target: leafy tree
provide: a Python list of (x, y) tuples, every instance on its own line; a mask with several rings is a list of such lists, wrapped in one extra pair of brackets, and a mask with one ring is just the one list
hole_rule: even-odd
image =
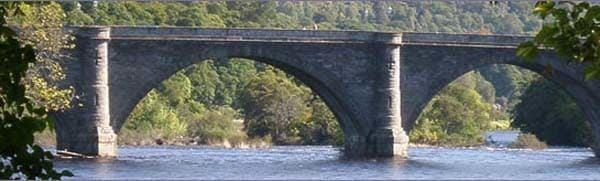
[[(0, 97), (0, 129), (0, 161), (0, 179), (59, 179), (63, 176), (73, 176), (70, 172), (66, 171), (58, 172), (53, 169), (51, 152), (45, 151), (40, 147), (33, 144), (33, 133), (41, 131), (48, 125), (49, 120), (44, 109), (35, 106), (30, 99), (26, 97), (26, 89), (22, 81), (29, 66), (37, 60), (32, 45), (22, 45), (17, 39), (17, 34), (7, 26), (6, 18), (10, 11), (10, 4), (2, 3), (0, 7), (0, 52)], [(16, 12), (21, 12), (17, 6)]]
[(553, 1), (538, 2), (532, 12), (543, 19), (552, 18), (548, 23), (545, 23), (535, 37), (534, 41), (524, 43), (520, 44), (517, 50), (517, 55), (526, 59), (530, 60), (537, 56), (538, 52), (538, 47), (541, 46), (552, 48), (557, 54), (568, 58), (569, 61), (574, 62), (583, 63), (586, 67), (584, 71), (586, 79), (600, 78), (600, 23), (600, 5), (591, 5), (586, 2), (575, 3), (567, 1), (563, 1), (557, 4)]
[(217, 141), (222, 141), (230, 139), (238, 135), (238, 134), (241, 129), (241, 124), (237, 124), (234, 122), (238, 116), (238, 112), (230, 108), (226, 107), (220, 107), (213, 110), (208, 110), (204, 112), (196, 114), (194, 119), (191, 123), (190, 128), (190, 132), (194, 135), (198, 135), (201, 142), (206, 143)]
[(385, 24), (389, 23), (390, 20), (388, 14), (388, 8), (389, 6), (383, 1), (375, 1), (373, 7), (374, 5), (375, 22), (379, 24)]
[(269, 135), (277, 142), (282, 143), (287, 139), (289, 126), (294, 121), (299, 119), (306, 108), (304, 101), (306, 98), (304, 92), (291, 81), (285, 78), (285, 74), (277, 70), (269, 69), (264, 72), (259, 73), (257, 77), (249, 82), (245, 89), (242, 99), (242, 104), (245, 121), (245, 126), (250, 137), (263, 137)]
[(305, 112), (301, 119), (292, 123), (290, 133), (298, 137), (300, 144), (319, 144), (342, 145), (344, 141), (343, 133), (334, 115), (328, 109), (328, 108), (322, 100), (317, 97), (314, 97), (312, 102), (309, 103), (310, 111)]
[(428, 104), (423, 112), (419, 117), (410, 135), (412, 141), (420, 143), (448, 145), (471, 145), (480, 143), (482, 138), (483, 132), (490, 129), (490, 121), (494, 119), (494, 111), (491, 105), (484, 102), (479, 94), (475, 90), (464, 87), (459, 84), (452, 83), (445, 88)]
[(581, 109), (578, 106), (566, 93), (562, 91), (555, 85), (547, 80), (539, 79), (530, 86), (521, 97), (522, 102), (518, 103), (513, 111), (514, 119), (512, 123), (512, 127), (520, 128), (522, 131), (535, 134), (543, 141), (551, 145), (589, 146), (593, 143), (590, 125)]
[(67, 23), (71, 25), (90, 25), (94, 23), (94, 22), (93, 18), (79, 9), (74, 9), (76, 10), (69, 11), (67, 14), (67, 18), (68, 22)]
[(27, 4), (21, 3), (18, 5), (23, 15), (10, 18), (10, 23), (19, 29), (19, 40), (27, 44), (31, 44), (36, 52), (36, 63), (31, 65), (28, 71), (27, 76), (24, 82), (27, 88), (27, 96), (32, 98), (35, 102), (50, 111), (57, 111), (70, 107), (71, 100), (73, 97), (71, 87), (67, 88), (60, 88), (59, 83), (66, 78), (61, 63), (64, 63), (69, 57), (63, 50), (75, 47), (72, 43), (73, 37), (63, 29), (66, 16), (61, 7), (58, 3), (53, 2), (46, 4)]
[(510, 65), (493, 65), (485, 67), (479, 69), (482, 76), (487, 80), (491, 82), (494, 87), (496, 91), (496, 97), (506, 99), (506, 103), (500, 104), (503, 106), (511, 106), (515, 103), (518, 102), (519, 98), (525, 90), (529, 85), (529, 83), (541, 77), (536, 73), (516, 66)]
[(124, 3), (114, 3), (103, 1), (105, 2), (99, 2), (97, 6), (98, 6), (96, 10), (97, 16), (97, 22), (102, 25), (135, 25), (136, 21), (129, 11)]
[(256, 69), (255, 64), (265, 65), (251, 60), (245, 59), (232, 58), (234, 59), (224, 59), (214, 62), (218, 73), (221, 84), (217, 87), (217, 91), (216, 100), (215, 104), (220, 105), (227, 105), (236, 108), (240, 107), (239, 101), (234, 101), (240, 98), (241, 91), (248, 83), (252, 78), (256, 77), (257, 70)]
[(144, 8), (147, 12), (152, 20), (154, 25), (167, 25), (169, 20), (169, 17), (167, 11), (167, 5), (163, 3), (157, 2), (149, 2), (151, 3), (142, 4)]
[(460, 77), (456, 80), (451, 83), (454, 84), (459, 85), (467, 89), (474, 90), (480, 95), (485, 102), (492, 104), (495, 102), (495, 90), (492, 84), (485, 79), (479, 72), (473, 71), (472, 71)]
[(179, 14), (180, 18), (177, 20), (176, 25), (181, 26), (192, 26), (213, 27), (226, 27), (225, 22), (219, 17), (213, 14), (208, 13), (205, 5), (200, 3), (191, 3), (191, 7)]
[(162, 83), (157, 89), (158, 93), (162, 96), (166, 98), (169, 105), (175, 106), (180, 105), (187, 102), (191, 98), (192, 90), (192, 84), (189, 78), (181, 71), (176, 73), (171, 77)]
[(212, 105), (215, 103), (215, 99), (217, 92), (217, 88), (221, 86), (222, 82), (220, 81), (219, 76), (212, 60), (207, 60), (193, 66), (185, 71), (191, 82), (192, 87), (193, 87), (191, 95), (192, 99), (205, 105)]
[(168, 105), (164, 97), (161, 97), (160, 94), (155, 91), (151, 91), (141, 102), (138, 107), (134, 110), (128, 119), (129, 120), (125, 125), (125, 129), (134, 130), (146, 130), (155, 133), (155, 138), (164, 138), (168, 139), (185, 135), (187, 131), (187, 123), (182, 121), (179, 117), (176, 110)]

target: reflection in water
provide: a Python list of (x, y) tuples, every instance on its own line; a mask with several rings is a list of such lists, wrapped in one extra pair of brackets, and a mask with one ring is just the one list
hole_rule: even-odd
[(373, 159), (353, 160), (343, 159), (339, 149), (326, 146), (279, 146), (268, 149), (227, 149), (198, 146), (192, 147), (128, 147), (120, 148), (118, 158), (111, 160), (59, 160), (55, 162), (58, 169), (69, 169), (77, 176), (73, 179), (94, 179), (442, 179), (600, 179), (600, 161), (594, 158), (590, 149), (576, 148), (555, 148), (542, 151), (479, 148), (475, 149), (415, 148), (409, 149), (409, 159)]

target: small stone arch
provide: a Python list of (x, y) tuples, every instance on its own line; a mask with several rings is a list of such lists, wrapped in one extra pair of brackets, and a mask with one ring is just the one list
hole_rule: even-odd
[[(600, 81), (596, 80), (584, 80), (583, 73), (584, 66), (580, 64), (570, 63), (566, 60), (549, 51), (544, 51), (533, 61), (526, 61), (517, 57), (514, 49), (510, 48), (475, 48), (430, 46), (432, 47), (421, 47), (421, 49), (429, 49), (428, 60), (423, 61), (433, 63), (430, 70), (422, 70), (422, 73), (431, 73), (430, 80), (426, 85), (427, 93), (420, 95), (421, 99), (410, 104), (414, 110), (406, 122), (405, 129), (411, 130), (417, 118), (424, 108), (436, 94), (453, 81), (467, 73), (482, 67), (498, 64), (504, 64), (513, 65), (530, 70), (539, 74), (558, 85), (575, 100), (577, 104), (583, 111), (591, 124), (592, 130), (596, 140), (600, 141)], [(598, 144), (592, 146), (596, 155), (600, 155), (600, 148)], [(545, 73), (550, 64), (553, 68), (552, 74)]]

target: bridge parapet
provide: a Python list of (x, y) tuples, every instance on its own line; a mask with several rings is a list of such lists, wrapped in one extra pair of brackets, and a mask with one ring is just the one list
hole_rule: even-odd
[(513, 48), (517, 46), (521, 43), (528, 41), (533, 40), (533, 36), (519, 35), (490, 35), (468, 34), (437, 33), (426, 33), (404, 32), (402, 38), (402, 44), (427, 45), (459, 46), (493, 47), (500, 47)]
[[(251, 42), (288, 42), (311, 43), (372, 43), (401, 44), (401, 33), (374, 32), (360, 31), (340, 31), (288, 30), (266, 29), (224, 29), (206, 28), (184, 27), (154, 27), (156, 26), (142, 27), (115, 26), (110, 28), (110, 39), (119, 40), (182, 40), (213, 41), (228, 41)], [(84, 33), (91, 27), (72, 27), (73, 30)], [(98, 28), (98, 26), (94, 26), (93, 28)]]
[(203, 28), (181, 27), (111, 27), (112, 39), (181, 39), (188, 40), (192, 39), (220, 41), (252, 41), (275, 42), (299, 42), (322, 43), (361, 43), (380, 42), (389, 43), (393, 42), (400, 43), (392, 40), (400, 35), (396, 33), (384, 33), (360, 31), (324, 31), (302, 30), (276, 30), (254, 29), (219, 29)]
[[(532, 40), (533, 36), (523, 35), (490, 35), (468, 34), (442, 33), (428, 33), (406, 32), (402, 33), (358, 31), (306, 30), (255, 29), (227, 29), (207, 28), (185, 27), (164, 27), (152, 26), (142, 27), (114, 26), (110, 28), (110, 39), (151, 40), (187, 40), (210, 41), (246, 41), (269, 42), (293, 42), (316, 43), (373, 43), (400, 44), (415, 45), (474, 46), (515, 47), (523, 42)], [(98, 28), (103, 26), (86, 26), (84, 27), (72, 27), (72, 29), (77, 31), (81, 34), (86, 34), (88, 28)]]

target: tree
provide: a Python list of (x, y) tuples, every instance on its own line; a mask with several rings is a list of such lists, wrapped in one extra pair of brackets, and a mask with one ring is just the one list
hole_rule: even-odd
[(545, 20), (549, 17), (553, 18), (542, 26), (542, 29), (538, 32), (533, 41), (527, 42), (520, 44), (517, 50), (517, 55), (526, 59), (531, 60), (537, 56), (539, 52), (538, 47), (542, 46), (550, 48), (559, 55), (568, 58), (568, 61), (573, 62), (581, 63), (585, 66), (584, 75), (586, 79), (600, 78), (600, 5), (591, 5), (586, 2), (577, 3), (566, 1), (562, 1), (557, 4), (554, 1), (538, 2), (532, 12)]
[(262, 64), (253, 60), (233, 58), (231, 59), (222, 59), (214, 62), (214, 65), (219, 76), (219, 82), (216, 95), (215, 104), (220, 105), (227, 105), (236, 108), (240, 107), (238, 99), (243, 88), (247, 85), (250, 80), (256, 76), (257, 71), (254, 64)]
[(222, 83), (219, 78), (219, 74), (217, 72), (212, 60), (207, 60), (195, 65), (190, 68), (186, 70), (186, 74), (191, 82), (193, 88), (191, 93), (192, 99), (205, 105), (213, 105), (215, 102), (215, 98), (217, 93), (217, 89)]
[(190, 80), (182, 71), (176, 73), (157, 87), (157, 90), (160, 95), (166, 98), (168, 105), (177, 106), (187, 102), (192, 96), (192, 84)]
[(321, 99), (315, 95), (312, 99), (309, 104), (309, 110), (304, 114), (300, 120), (296, 121), (291, 124), (291, 133), (299, 138), (300, 144), (322, 144), (339, 145), (343, 145), (344, 139), (343, 133), (338, 123), (336, 118)]
[(254, 79), (249, 82), (245, 89), (242, 99), (242, 106), (245, 119), (245, 127), (250, 137), (261, 137), (269, 135), (277, 142), (283, 143), (287, 140), (289, 127), (292, 122), (299, 119), (306, 108), (304, 100), (306, 100), (304, 92), (291, 81), (285, 78), (285, 74), (279, 70), (269, 69), (264, 72), (262, 72)]
[(94, 23), (94, 22), (93, 18), (92, 18), (79, 9), (74, 9), (76, 10), (70, 11), (67, 14), (67, 24), (74, 25), (90, 25)]
[[(22, 81), (29, 66), (37, 60), (32, 46), (28, 45), (22, 46), (17, 39), (17, 34), (7, 26), (6, 16), (10, 13), (9, 6), (5, 3), (1, 3), (0, 8), (0, 55), (0, 97), (0, 129), (0, 161), (0, 179), (59, 179), (63, 176), (72, 176), (71, 172), (65, 171), (60, 173), (54, 170), (51, 160), (53, 156), (51, 152), (45, 151), (40, 147), (33, 144), (33, 133), (41, 131), (47, 126), (49, 120), (44, 109), (36, 106), (26, 96), (26, 89)], [(16, 12), (21, 12), (17, 6)]]
[[(507, 100), (507, 105), (515, 105), (511, 103), (518, 102), (519, 97), (525, 90), (529, 85), (529, 83), (534, 81), (540, 77), (537, 73), (512, 65), (493, 65), (478, 69), (481, 74), (485, 79), (490, 81), (493, 85), (496, 91), (496, 97), (503, 98)], [(508, 106), (505, 104), (500, 104), (503, 106)]]
[(178, 136), (183, 136), (187, 130), (187, 124), (181, 120), (177, 113), (172, 106), (168, 105), (169, 101), (154, 90), (146, 96), (134, 110), (125, 125), (125, 128), (131, 130), (142, 130), (152, 132), (155, 138), (164, 138), (169, 139)]
[(19, 40), (24, 43), (31, 44), (36, 52), (36, 63), (31, 65), (28, 71), (27, 76), (24, 82), (27, 88), (27, 96), (32, 98), (35, 102), (50, 111), (56, 111), (69, 108), (73, 96), (71, 87), (65, 88), (60, 87), (58, 84), (66, 78), (61, 64), (68, 60), (69, 55), (64, 53), (64, 49), (69, 49), (75, 47), (72, 43), (73, 37), (69, 33), (64, 30), (64, 19), (67, 17), (57, 2), (53, 2), (46, 4), (26, 4), (22, 3), (18, 5), (23, 14), (19, 16), (10, 17), (10, 24), (16, 26), (19, 30)]
[(214, 110), (208, 110), (204, 112), (196, 114), (194, 118), (191, 122), (190, 131), (192, 135), (197, 135), (200, 139), (200, 141), (205, 143), (218, 142), (231, 139), (235, 136), (239, 135), (239, 132), (241, 125), (234, 122), (238, 115), (238, 112), (230, 108), (226, 107), (220, 107)]
[(410, 139), (418, 143), (449, 145), (471, 145), (480, 143), (484, 131), (490, 129), (490, 122), (494, 120), (494, 110), (490, 104), (486, 104), (479, 94), (475, 90), (465, 87), (458, 83), (452, 83), (442, 90), (427, 106), (416, 122), (415, 128), (410, 132)]
[(376, 23), (381, 24), (386, 24), (390, 22), (388, 14), (389, 13), (389, 9), (387, 9), (391, 6), (386, 5), (388, 4), (382, 1), (375, 1), (373, 7), (374, 7), (375, 21)]
[(512, 127), (518, 128), (525, 132), (535, 134), (543, 141), (551, 145), (589, 146), (593, 143), (593, 138), (590, 126), (583, 112), (573, 100), (564, 92), (558, 89), (556, 85), (544, 79), (539, 79), (526, 89), (525, 93), (521, 97), (521, 102), (517, 104), (513, 112), (514, 119), (512, 123)]

